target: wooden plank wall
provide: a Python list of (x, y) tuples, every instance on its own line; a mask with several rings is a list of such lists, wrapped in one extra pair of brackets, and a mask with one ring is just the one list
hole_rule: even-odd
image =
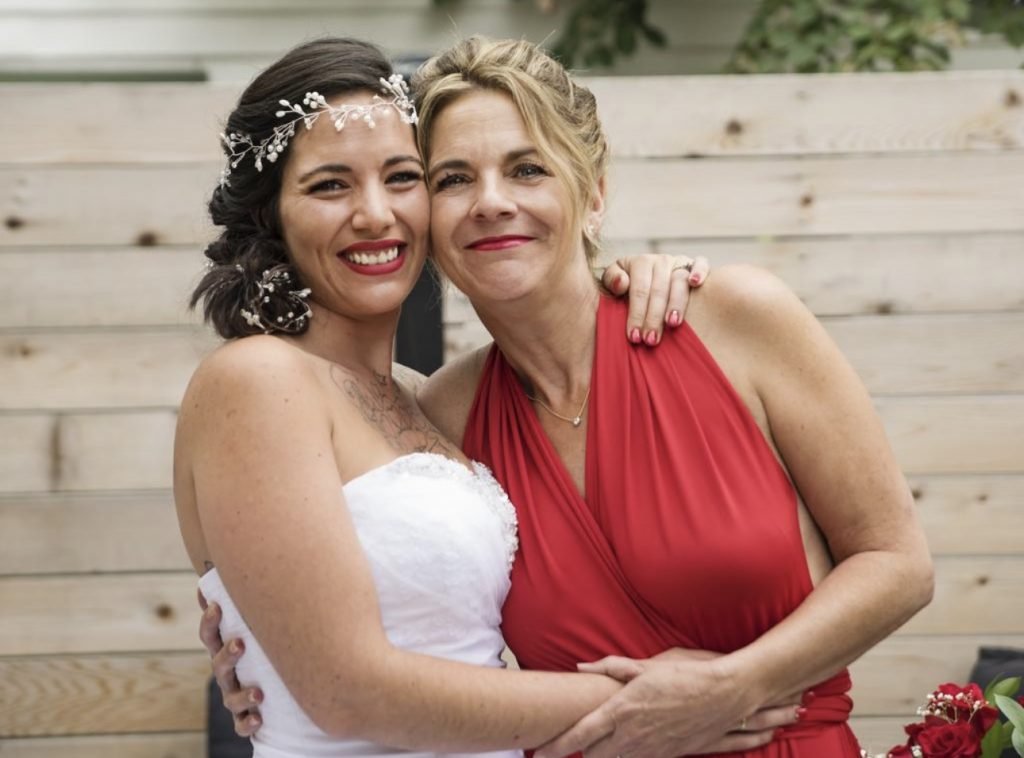
[[(1024, 288), (1024, 72), (906, 75), (593, 79), (614, 151), (608, 253), (650, 250), (707, 255), (716, 263), (753, 261), (780, 273), (823, 320), (870, 387), (912, 485), (938, 563), (938, 587), (933, 605), (855, 666), (856, 728), (867, 746), (880, 750), (893, 743), (924, 693), (940, 681), (964, 679), (980, 644), (1024, 645)], [(202, 206), (220, 170), (215, 134), (234, 91), (205, 85), (0, 86), (0, 228), (0, 732), (0, 756), (195, 756), (203, 753), (205, 657), (196, 640), (195, 582), (181, 549), (170, 498), (170, 447), (177, 402), (197, 358), (214, 343), (182, 306), (201, 265), (200, 246), (209, 233)], [(465, 300), (451, 292), (445, 300), (449, 356), (481, 342), (482, 332)]]
[[(462, 0), (439, 7), (431, 0), (4, 0), (0, 5), (0, 72), (204, 72), (216, 81), (242, 81), (298, 40), (327, 33), (372, 39), (397, 56), (429, 55), (462, 34), (475, 33), (526, 38), (539, 43), (565, 28), (569, 3), (557, 3), (558, 11), (547, 16), (533, 10), (533, 0)], [(600, 73), (636, 75), (718, 73), (742, 32), (758, 0), (649, 0), (650, 20), (667, 32), (669, 44), (663, 49), (642, 45), (637, 54)], [(997, 38), (971, 37), (953, 55), (953, 68), (1010, 68), (1021, 65), (1024, 53), (1010, 49)]]

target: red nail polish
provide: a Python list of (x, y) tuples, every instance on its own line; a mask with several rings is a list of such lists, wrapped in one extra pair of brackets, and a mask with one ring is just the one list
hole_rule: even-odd
[(803, 695), (801, 700), (803, 705), (809, 705), (816, 697), (816, 693), (812, 690), (807, 690)]
[(623, 284), (623, 274), (617, 274), (613, 281), (613, 287), (617, 292)]
[(652, 331), (647, 332), (645, 336), (645, 343), (649, 346), (655, 346), (658, 342), (658, 338), (656, 332)]
[(807, 712), (807, 708), (803, 706), (798, 706), (795, 710), (797, 721), (803, 718)]
[(633, 328), (629, 335), (629, 340), (634, 344), (641, 344), (641, 336), (639, 328)]
[(676, 310), (672, 310), (669, 314), (667, 321), (668, 324), (673, 327), (679, 326), (681, 322), (681, 318), (679, 312)]
[(701, 276), (698, 274), (691, 274), (688, 280), (689, 284), (695, 286), (701, 282)]

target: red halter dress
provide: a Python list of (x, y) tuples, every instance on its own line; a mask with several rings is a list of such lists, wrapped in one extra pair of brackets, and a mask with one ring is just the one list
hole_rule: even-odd
[[(588, 421), (584, 500), (544, 431), (513, 370), (496, 346), (489, 353), (465, 430), (465, 454), (490, 466), (517, 508), (520, 546), (512, 571), (512, 588), (503, 609), (503, 633), (523, 668), (573, 672), (577, 663), (613, 654), (646, 659), (672, 646), (730, 652), (749, 644), (794, 611), (812, 589), (799, 527), (795, 491), (744, 403), (688, 324), (667, 333), (657, 350), (632, 347), (624, 339), (627, 305), (604, 297), (599, 305)], [(812, 688), (816, 694), (803, 718), (765, 747), (737, 755), (771, 758), (859, 758), (859, 747), (848, 726), (850, 678), (845, 670)]]

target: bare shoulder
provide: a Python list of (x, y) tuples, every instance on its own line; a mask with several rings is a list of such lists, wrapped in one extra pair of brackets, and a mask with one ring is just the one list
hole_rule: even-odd
[(739, 325), (756, 326), (764, 317), (794, 308), (802, 308), (800, 301), (788, 286), (779, 278), (765, 269), (749, 264), (729, 264), (716, 269), (703, 286), (692, 294), (696, 301), (703, 301), (724, 317), (737, 320)]
[(417, 400), (423, 412), (444, 436), (461, 446), (465, 428), (486, 358), (491, 348), (490, 344), (465, 354), (447, 363), (423, 382), (417, 393)]
[(732, 264), (716, 269), (703, 286), (692, 294), (691, 309), (687, 316), (699, 333), (704, 328), (734, 343), (741, 343), (757, 354), (774, 349), (793, 349), (802, 339), (810, 336), (806, 331), (820, 328), (812, 314), (789, 287), (779, 278), (767, 270), (749, 264)]
[(184, 423), (211, 421), (211, 411), (220, 411), (215, 415), (221, 418), (228, 407), (246, 412), (256, 412), (267, 409), (260, 402), (273, 401), (287, 404), (300, 401), (304, 396), (308, 401), (320, 396), (319, 383), (311, 363), (301, 351), (279, 339), (271, 336), (255, 335), (225, 343), (203, 359), (193, 375), (181, 405), (181, 413)]

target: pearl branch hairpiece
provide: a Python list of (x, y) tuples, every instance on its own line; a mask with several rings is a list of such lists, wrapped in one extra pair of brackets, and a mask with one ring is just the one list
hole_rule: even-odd
[(295, 134), (296, 126), (301, 120), (307, 129), (311, 129), (321, 115), (329, 114), (337, 131), (341, 131), (350, 117), (363, 120), (370, 129), (375, 127), (374, 112), (381, 109), (393, 108), (406, 124), (416, 124), (418, 120), (416, 109), (409, 95), (408, 85), (400, 74), (393, 74), (387, 79), (380, 77), (381, 90), (389, 99), (375, 95), (370, 103), (333, 106), (318, 92), (312, 91), (305, 94), (302, 105), (293, 104), (283, 98), (279, 103), (285, 109), (276, 111), (275, 116), (281, 118), (291, 115), (291, 119), (275, 127), (269, 137), (257, 143), (247, 134), (235, 132), (220, 135), (222, 141), (229, 150), (228, 165), (221, 174), (221, 185), (227, 184), (231, 169), (236, 168), (244, 157), (250, 153), (254, 156), (256, 171), (262, 171), (264, 159), (272, 163), (276, 161)]

